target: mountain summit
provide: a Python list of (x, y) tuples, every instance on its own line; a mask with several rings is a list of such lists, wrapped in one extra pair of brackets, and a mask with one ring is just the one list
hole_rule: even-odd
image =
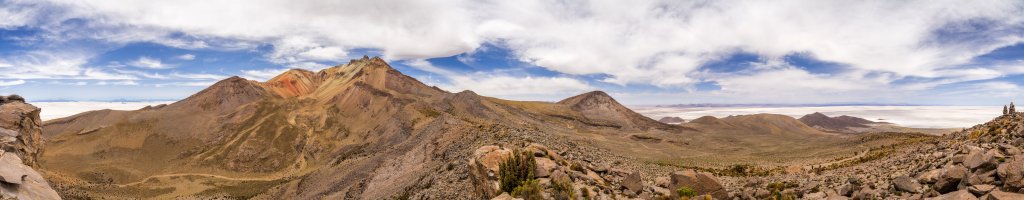
[(557, 103), (568, 106), (573, 110), (582, 113), (590, 120), (602, 123), (611, 124), (615, 126), (628, 128), (645, 129), (659, 127), (665, 127), (665, 124), (641, 115), (622, 105), (617, 101), (606, 93), (602, 91), (592, 91), (565, 99)]

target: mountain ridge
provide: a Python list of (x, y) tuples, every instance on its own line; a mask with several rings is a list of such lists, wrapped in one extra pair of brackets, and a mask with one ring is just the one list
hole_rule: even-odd
[[(409, 193), (414, 198), (456, 197), (484, 199), (491, 197), (464, 188), (483, 187), (467, 179), (465, 162), (479, 146), (499, 144), (506, 146), (523, 145), (522, 141), (532, 141), (567, 151), (564, 156), (594, 164), (622, 162), (645, 163), (637, 160), (679, 160), (681, 155), (694, 155), (683, 159), (701, 159), (717, 151), (741, 155), (740, 159), (748, 160), (766, 152), (790, 151), (777, 145), (758, 144), (765, 140), (780, 140), (783, 147), (809, 143), (833, 144), (838, 139), (798, 124), (795, 119), (770, 116), (738, 116), (711, 120), (719, 123), (702, 124), (703, 118), (679, 125), (668, 125), (635, 113), (603, 91), (592, 91), (554, 102), (515, 101), (483, 96), (469, 90), (453, 93), (426, 85), (390, 67), (382, 58), (364, 58), (318, 71), (289, 70), (265, 82), (230, 77), (176, 103), (131, 111), (93, 111), (45, 122), (43, 129), (49, 150), (41, 157), (47, 177), (59, 185), (61, 195), (71, 198), (93, 198), (111, 196), (142, 199), (132, 190), (155, 191), (174, 186), (171, 192), (154, 192), (145, 198), (169, 198), (223, 194), (236, 198), (386, 199)], [(641, 170), (651, 166), (625, 166), (630, 170)], [(589, 182), (580, 182), (588, 187), (597, 188)], [(231, 190), (244, 185), (247, 190)], [(657, 165), (666, 169), (672, 165)]]

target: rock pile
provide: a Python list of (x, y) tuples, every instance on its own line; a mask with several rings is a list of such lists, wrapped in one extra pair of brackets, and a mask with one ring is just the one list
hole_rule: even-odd
[(727, 184), (731, 188), (735, 188), (730, 195), (734, 199), (762, 199), (776, 197), (786, 197), (810, 199), (994, 199), (1024, 199), (1024, 155), (1021, 147), (1024, 143), (1024, 117), (1021, 113), (1009, 112), (990, 122), (918, 144), (899, 149), (876, 160), (838, 169), (806, 174), (792, 174), (767, 177), (749, 177), (742, 181), (733, 181)]
[(38, 165), (36, 161), (41, 153), (42, 142), (41, 135), (41, 121), (39, 117), (40, 109), (26, 103), (22, 97), (15, 95), (9, 96), (0, 96), (0, 199), (61, 199), (58, 195), (48, 184), (39, 173), (32, 168)]
[[(497, 199), (515, 199), (516, 197), (500, 189), (500, 163), (512, 156), (517, 150), (532, 155), (536, 165), (534, 176), (543, 189), (541, 194), (544, 199), (563, 199), (567, 193), (575, 199), (645, 199), (668, 198), (678, 199), (680, 194), (678, 190), (685, 188), (693, 191), (693, 196), (704, 196), (717, 199), (728, 199), (728, 193), (713, 175), (706, 173), (701, 173), (691, 170), (675, 172), (666, 177), (658, 177), (653, 181), (645, 181), (643, 175), (639, 172), (631, 172), (603, 164), (595, 164), (567, 159), (560, 153), (540, 144), (533, 143), (521, 148), (504, 148), (497, 146), (483, 146), (475, 151), (469, 161), (471, 176), (478, 193), (482, 196)], [(568, 183), (570, 192), (562, 191), (560, 183)]]

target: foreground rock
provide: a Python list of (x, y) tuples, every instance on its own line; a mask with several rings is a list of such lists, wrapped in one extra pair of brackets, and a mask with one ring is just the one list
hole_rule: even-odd
[(497, 146), (484, 146), (477, 149), (469, 161), (473, 181), (478, 192), (482, 196), (495, 199), (511, 199), (520, 197), (515, 194), (500, 190), (500, 165), (515, 152), (524, 152), (528, 155), (533, 156), (536, 163), (534, 177), (539, 183), (542, 190), (542, 196), (555, 199), (568, 198), (568, 194), (577, 199), (632, 199), (679, 198), (675, 191), (681, 188), (688, 188), (694, 191), (694, 196), (705, 196), (716, 199), (728, 199), (728, 193), (713, 175), (692, 170), (673, 172), (669, 177), (661, 177), (645, 181), (643, 173), (623, 170), (604, 163), (592, 163), (585, 161), (564, 158), (556, 151), (542, 145), (534, 143), (522, 149), (514, 148), (504, 148)]
[(52, 189), (39, 173), (31, 167), (37, 165), (36, 160), (41, 152), (42, 141), (39, 115), (40, 109), (26, 103), (20, 96), (13, 95), (5, 97), (0, 96), (0, 183), (0, 199), (61, 199), (56, 191)]
[[(678, 190), (680, 188), (687, 187), (693, 190), (698, 195), (709, 195), (717, 199), (728, 199), (728, 194), (722, 185), (711, 175), (707, 173), (699, 173), (693, 170), (687, 170), (672, 173), (670, 177), (671, 179), (670, 189)], [(678, 194), (673, 194), (673, 197), (679, 198)]]

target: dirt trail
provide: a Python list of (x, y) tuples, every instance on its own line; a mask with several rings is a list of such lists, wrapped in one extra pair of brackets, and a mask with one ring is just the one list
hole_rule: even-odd
[(166, 174), (156, 175), (150, 176), (139, 181), (123, 184), (117, 184), (118, 186), (123, 187), (131, 186), (141, 184), (152, 179), (157, 178), (177, 177), (192, 176), (200, 176), (204, 177), (221, 179), (233, 181), (267, 181), (278, 180), (284, 177), (229, 177), (220, 175), (197, 173), (178, 173), (176, 174)]

